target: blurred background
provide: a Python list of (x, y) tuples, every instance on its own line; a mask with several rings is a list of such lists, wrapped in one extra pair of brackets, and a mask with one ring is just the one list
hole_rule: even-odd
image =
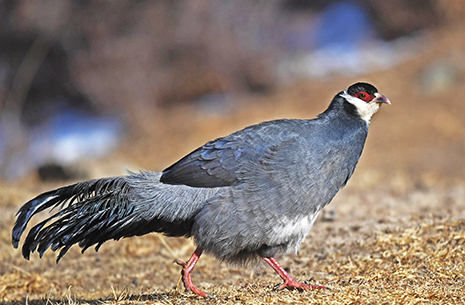
[(57, 180), (73, 180), (123, 174), (124, 168), (160, 170), (207, 141), (261, 121), (279, 118), (312, 118), (325, 109), (334, 95), (357, 81), (371, 82), (392, 101), (392, 106), (386, 106), (373, 118), (370, 135), (354, 183), (370, 187), (394, 184), (399, 191), (415, 188), (426, 188), (439, 184), (462, 184), (465, 176), (465, 0), (371, 0), (349, 1), (297, 0), (190, 0), (89, 1), (65, 0), (0, 1), (0, 179), (5, 184)]
[[(0, 300), (14, 300), (23, 304), (31, 300), (47, 303), (62, 299), (62, 303), (77, 303), (71, 296), (76, 293), (80, 303), (94, 303), (109, 295), (117, 298), (114, 287), (127, 287), (130, 294), (162, 291), (161, 297), (168, 303), (179, 274), (178, 266), (169, 263), (175, 258), (187, 259), (194, 249), (192, 241), (163, 237), (154, 234), (107, 244), (97, 254), (90, 250), (82, 257), (78, 247), (73, 247), (60, 264), (55, 266), (53, 254), (46, 254), (41, 261), (36, 254), (29, 263), (10, 244), (14, 216), (20, 205), (42, 192), (80, 180), (119, 175), (142, 168), (160, 171), (206, 142), (258, 122), (281, 118), (313, 118), (326, 109), (333, 96), (357, 81), (373, 83), (393, 104), (384, 106), (372, 119), (369, 136), (357, 170), (346, 187), (323, 212), (297, 257), (286, 256), (282, 262), (298, 278), (323, 283), (333, 282), (346, 303), (350, 293), (360, 303), (360, 284), (344, 285), (344, 279), (366, 278), (377, 301), (386, 299), (384, 292), (405, 303), (422, 303), (452, 289), (457, 296), (463, 295), (463, 246), (465, 205), (465, 0), (364, 0), (354, 1), (308, 0), (15, 0), (2, 0), (0, 4), (0, 210)], [(258, 279), (258, 273), (217, 263), (207, 254), (196, 269), (195, 282), (211, 292), (210, 285), (232, 288), (246, 287)], [(259, 271), (261, 285), (275, 286), (277, 280), (271, 269)], [(258, 288), (265, 293), (264, 302), (271, 303), (268, 289)], [(438, 221), (439, 226), (424, 225)], [(454, 226), (453, 219), (462, 221)]]

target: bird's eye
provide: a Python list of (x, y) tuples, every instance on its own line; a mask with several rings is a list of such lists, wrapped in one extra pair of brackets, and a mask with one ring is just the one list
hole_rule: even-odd
[(374, 97), (368, 94), (368, 93), (364, 91), (361, 91), (357, 93), (356, 92), (355, 97), (356, 97), (366, 102), (368, 102)]

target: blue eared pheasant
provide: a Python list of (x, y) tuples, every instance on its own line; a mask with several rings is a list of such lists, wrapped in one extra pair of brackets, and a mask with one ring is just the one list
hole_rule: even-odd
[(176, 261), (182, 268), (182, 277), (185, 288), (201, 296), (208, 296), (192, 284), (191, 273), (203, 250), (221, 260), (236, 263), (250, 263), (259, 258), (264, 259), (284, 281), (278, 288), (296, 289), (300, 290), (325, 287), (298, 283), (274, 259), (277, 254), (297, 251), (320, 212), (346, 183), (352, 175), (361, 155), (368, 132), (370, 119), (383, 103), (391, 102), (368, 83), (356, 83), (335, 96), (327, 109), (313, 120), (278, 120), (260, 123), (207, 143), (181, 159), (160, 173), (144, 171), (123, 176), (84, 181), (44, 193), (32, 199), (19, 209), (12, 233), (13, 245), (16, 249), (28, 223), (35, 214), (54, 207), (54, 214), (31, 228), (22, 247), (22, 255), (28, 260), (31, 252), (38, 251), (41, 257), (47, 249), (60, 250), (56, 262), (76, 243), (82, 248), (82, 252), (95, 244), (96, 251), (107, 240), (159, 232), (169, 236), (193, 237), (198, 248), (187, 262)]

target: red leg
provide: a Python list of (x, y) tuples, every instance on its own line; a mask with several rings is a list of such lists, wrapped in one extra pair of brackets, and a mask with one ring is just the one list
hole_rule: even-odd
[(199, 247), (197, 247), (197, 248), (190, 258), (187, 262), (184, 262), (179, 260), (175, 260), (174, 262), (183, 267), (181, 273), (184, 286), (187, 291), (191, 291), (196, 294), (205, 297), (210, 297), (210, 296), (193, 285), (191, 278), (191, 273), (193, 270), (199, 258), (203, 251), (204, 250)]
[(294, 280), (279, 264), (273, 257), (268, 258), (266, 257), (262, 257), (278, 274), (284, 281), (285, 282), (280, 285), (276, 288), (280, 290), (286, 288), (290, 290), (297, 289), (303, 291), (301, 290), (312, 289), (328, 289), (327, 287), (318, 285), (312, 285), (300, 283)]

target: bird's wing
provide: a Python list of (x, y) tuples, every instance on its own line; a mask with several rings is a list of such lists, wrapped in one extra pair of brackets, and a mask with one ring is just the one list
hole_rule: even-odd
[(234, 139), (221, 138), (208, 143), (189, 154), (174, 164), (164, 170), (162, 175), (160, 181), (167, 184), (181, 184), (196, 187), (218, 187), (230, 185), (237, 181), (237, 168), (244, 153), (254, 149), (246, 146), (240, 147)]
[(273, 155), (277, 149), (282, 149), (282, 143), (289, 141), (289, 137), (262, 134), (253, 132), (249, 133), (245, 132), (240, 134), (233, 134), (229, 136), (212, 141), (197, 149), (163, 171), (160, 181), (167, 184), (181, 184), (196, 187), (205, 187), (209, 188), (216, 187), (228, 186), (232, 185), (240, 180), (243, 172), (258, 166), (262, 166), (262, 159), (267, 158)]

